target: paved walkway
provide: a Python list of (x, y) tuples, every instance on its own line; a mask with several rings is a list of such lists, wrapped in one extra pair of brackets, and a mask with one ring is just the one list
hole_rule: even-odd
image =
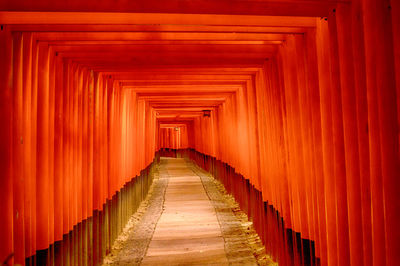
[[(272, 265), (265, 258), (257, 263), (254, 252), (249, 242), (253, 242), (244, 229), (249, 223), (243, 226), (243, 222), (238, 219), (233, 212), (231, 207), (215, 184), (215, 180), (199, 168), (184, 159), (162, 158), (159, 167), (159, 178), (155, 179), (152, 189), (149, 193), (149, 197), (128, 226), (120, 238), (115, 242), (112, 253), (105, 259), (105, 265), (255, 265), (259, 264)], [(256, 248), (260, 249), (259, 244)]]
[(143, 265), (159, 265), (163, 264), (167, 265), (178, 264), (205, 264), (212, 263), (220, 265), (228, 264), (228, 260), (225, 254), (224, 247), (224, 241), (218, 221), (215, 210), (208, 197), (205, 191), (199, 176), (189, 168), (183, 159), (169, 159), (165, 170), (169, 176), (169, 182), (165, 195), (164, 210), (158, 222), (146, 255), (142, 262)]

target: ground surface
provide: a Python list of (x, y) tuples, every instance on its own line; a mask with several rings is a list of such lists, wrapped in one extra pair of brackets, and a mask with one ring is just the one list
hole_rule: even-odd
[(265, 254), (265, 250), (247, 217), (241, 212), (233, 198), (225, 193), (223, 186), (208, 174), (190, 162), (183, 159), (162, 158), (152, 186), (146, 199), (141, 205), (136, 214), (132, 216), (123, 232), (115, 242), (112, 251), (104, 260), (104, 265), (259, 265), (275, 265), (269, 257)]

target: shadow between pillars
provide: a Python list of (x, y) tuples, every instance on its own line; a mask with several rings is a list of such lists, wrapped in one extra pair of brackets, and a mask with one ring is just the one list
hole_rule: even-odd
[(284, 221), (277, 210), (271, 205), (263, 201), (261, 192), (254, 187), (250, 182), (241, 175), (235, 172), (235, 169), (227, 164), (220, 161), (213, 157), (200, 153), (193, 149), (184, 149), (180, 150), (170, 149), (161, 149), (156, 153), (157, 162), (162, 157), (187, 158), (192, 160), (199, 166), (211, 174), (222, 183), (223, 183), (227, 192), (234, 196), (240, 207), (248, 216), (253, 223), (255, 229), (259, 235), (266, 249), (267, 254), (271, 255), (273, 259), (281, 265), (303, 265), (320, 266), (320, 259), (315, 256), (315, 245), (314, 241), (308, 239), (302, 238), (300, 233), (285, 227)]
[(146, 196), (153, 181), (154, 162), (142, 171), (140, 175), (132, 179), (123, 186), (111, 199), (106, 201), (101, 211), (97, 210), (93, 211), (93, 215), (74, 226), (72, 230), (67, 234), (63, 234), (63, 239), (54, 243), (44, 250), (38, 250), (35, 255), (26, 258), (25, 263), (27, 265), (100, 265), (105, 255), (110, 252), (113, 242), (122, 231), (129, 218), (137, 209), (142, 201)]

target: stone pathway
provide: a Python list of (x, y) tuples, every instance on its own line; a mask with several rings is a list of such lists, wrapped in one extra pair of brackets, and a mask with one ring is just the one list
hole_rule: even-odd
[(239, 211), (231, 197), (222, 191), (221, 184), (201, 169), (185, 159), (162, 158), (158, 168), (159, 178), (155, 177), (151, 190), (136, 214), (132, 217), (120, 237), (115, 241), (112, 252), (104, 259), (104, 265), (277, 265), (267, 256), (257, 235), (251, 229), (251, 222), (245, 221), (235, 213)]

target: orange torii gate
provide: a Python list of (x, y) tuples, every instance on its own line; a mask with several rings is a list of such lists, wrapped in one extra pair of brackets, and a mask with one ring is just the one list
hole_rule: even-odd
[(129, 4), (123, 1), (39, 1), (32, 3), (20, 0), (0, 2), (0, 122), (3, 127), (0, 137), (0, 207), (3, 215), (0, 221), (0, 259), (19, 264), (99, 264), (128, 219), (145, 196), (150, 185), (153, 161), (163, 148), (185, 149), (184, 153), (221, 180), (251, 218), (269, 253), (282, 265), (396, 265), (400, 263), (399, 194), (400, 55), (400, 1), (361, 0), (341, 1), (295, 0), (281, 1), (169, 1), (163, 4), (148, 1)]

